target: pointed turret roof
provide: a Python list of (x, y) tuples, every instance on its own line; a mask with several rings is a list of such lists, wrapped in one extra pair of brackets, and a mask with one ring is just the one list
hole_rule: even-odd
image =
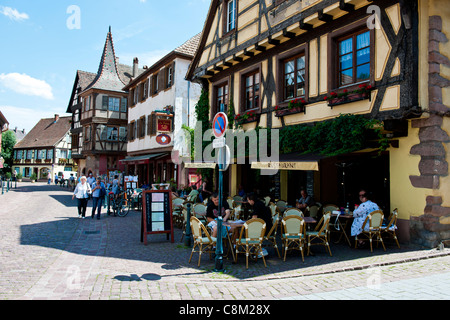
[(111, 30), (111, 27), (109, 27), (109, 31), (107, 35), (104, 48), (99, 67), (97, 74), (95, 78), (91, 84), (85, 90), (94, 89), (101, 89), (105, 90), (123, 92), (122, 88), (127, 84), (123, 82), (119, 74), (119, 68), (115, 54), (114, 47)]

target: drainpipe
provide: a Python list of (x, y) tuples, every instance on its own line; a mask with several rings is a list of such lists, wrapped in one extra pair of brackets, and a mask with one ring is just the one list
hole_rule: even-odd
[(188, 123), (187, 124), (189, 128), (190, 126), (190, 85), (191, 83), (189, 79), (188, 82), (188, 95), (187, 99), (188, 97), (187, 105), (188, 111), (187, 109), (188, 113), (187, 115), (188, 119)]

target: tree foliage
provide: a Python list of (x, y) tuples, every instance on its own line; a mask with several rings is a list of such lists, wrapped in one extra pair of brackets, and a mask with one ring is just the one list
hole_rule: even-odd
[(13, 157), (14, 153), (13, 149), (16, 143), (16, 138), (13, 132), (11, 131), (7, 131), (2, 134), (1, 153), (1, 155), (4, 159), (4, 168), (2, 169), (2, 173), (5, 174), (8, 172), (12, 172), (13, 162)]

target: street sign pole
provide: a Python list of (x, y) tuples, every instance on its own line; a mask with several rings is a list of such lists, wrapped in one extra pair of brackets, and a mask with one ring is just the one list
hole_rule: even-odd
[[(224, 272), (223, 259), (223, 250), (222, 231), (223, 221), (222, 217), (223, 199), (223, 174), (224, 162), (221, 158), (218, 165), (219, 167), (219, 189), (218, 187), (219, 195), (218, 217), (217, 222), (217, 239), (216, 248), (215, 267), (214, 272)], [(225, 151), (225, 147), (222, 147), (215, 150), (224, 157), (227, 152), (220, 152), (220, 148)], [(224, 112), (224, 104), (220, 104), (220, 112)]]

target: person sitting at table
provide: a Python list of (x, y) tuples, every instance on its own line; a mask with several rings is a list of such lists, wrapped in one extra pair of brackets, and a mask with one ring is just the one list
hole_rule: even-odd
[[(363, 229), (362, 228), (365, 220), (368, 215), (374, 211), (380, 210), (377, 204), (370, 200), (372, 195), (371, 193), (363, 189), (359, 193), (359, 198), (362, 204), (358, 208), (353, 211), (354, 220), (351, 227), (351, 236), (356, 236), (362, 233)], [(361, 247), (364, 243), (364, 241), (360, 240), (358, 242), (358, 247)], [(367, 232), (369, 229), (369, 224), (366, 224), (365, 229)]]
[(251, 193), (247, 196), (248, 205), (252, 206), (253, 212), (251, 217), (252, 219), (257, 218), (259, 218), (265, 221), (266, 225), (266, 229), (265, 234), (266, 234), (266, 236), (273, 226), (272, 217), (269, 207), (266, 207), (262, 201), (257, 198), (255, 194)]
[[(210, 199), (211, 200), (207, 207), (206, 212), (206, 216), (207, 226), (211, 228), (212, 230), (212, 234), (210, 234), (214, 237), (217, 237), (217, 223), (215, 219), (218, 218), (219, 207), (219, 197), (217, 193), (213, 193)], [(229, 219), (231, 212), (228, 204), (227, 201), (223, 201), (222, 206), (222, 212), (221, 216), (223, 217), (223, 221), (225, 222)]]
[(145, 181), (141, 187), (143, 189), (149, 189), (150, 187), (150, 185), (146, 182)]
[(301, 192), (301, 197), (297, 202), (297, 208), (303, 211), (304, 212), (306, 211), (307, 207), (314, 205), (315, 202), (314, 202), (313, 198), (309, 195), (305, 189), (302, 189)]
[(197, 203), (199, 193), (197, 189), (197, 186), (196, 185), (192, 185), (192, 189), (190, 193), (189, 193), (187, 197), (187, 201), (191, 201), (191, 202), (195, 199)]

